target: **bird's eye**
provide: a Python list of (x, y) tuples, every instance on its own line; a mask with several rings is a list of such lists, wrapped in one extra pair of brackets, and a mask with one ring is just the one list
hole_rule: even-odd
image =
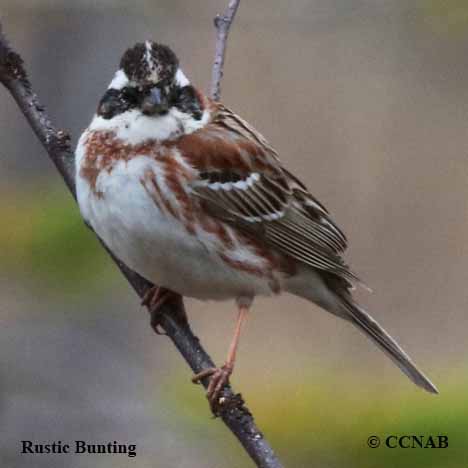
[(138, 102), (140, 95), (139, 91), (136, 88), (132, 87), (124, 87), (121, 92), (123, 97), (126, 101), (130, 103), (135, 104)]
[(203, 110), (199, 99), (193, 87), (189, 85), (182, 88), (178, 89), (175, 97), (176, 105), (182, 112), (191, 114), (196, 120), (200, 120), (203, 114)]
[(115, 90), (108, 90), (103, 97), (100, 102), (98, 107), (98, 111), (97, 111), (99, 115), (106, 119), (112, 118), (116, 113), (120, 104), (119, 93)]
[(132, 100), (134, 99), (138, 100), (129, 94), (125, 97), (123, 90), (109, 89), (104, 95), (99, 104), (97, 112), (100, 116), (106, 119), (110, 119), (117, 115), (126, 111), (134, 107), (137, 101)]

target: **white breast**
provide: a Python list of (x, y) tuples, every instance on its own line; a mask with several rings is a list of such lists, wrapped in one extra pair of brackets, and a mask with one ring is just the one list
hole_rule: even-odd
[[(158, 176), (164, 170), (155, 159), (147, 156), (137, 156), (128, 161), (121, 160), (115, 163), (111, 171), (101, 171), (97, 179), (95, 190), (103, 195), (97, 197), (91, 188), (88, 180), (81, 176), (80, 171), (85, 154), (86, 134), (80, 139), (76, 153), (77, 176), (76, 181), (78, 202), (83, 216), (106, 244), (122, 261), (140, 274), (156, 284), (167, 287), (184, 295), (205, 299), (223, 299), (250, 294), (270, 294), (270, 288), (266, 279), (255, 277), (229, 268), (210, 247), (210, 241), (188, 233), (180, 221), (160, 211), (141, 183), (143, 176), (149, 170)], [(161, 179), (161, 187), (165, 188)]]

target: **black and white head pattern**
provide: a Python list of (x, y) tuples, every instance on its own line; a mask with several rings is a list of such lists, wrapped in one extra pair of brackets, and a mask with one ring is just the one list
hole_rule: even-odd
[(105, 119), (111, 119), (127, 111), (135, 110), (141, 110), (144, 114), (152, 116), (164, 115), (172, 108), (176, 108), (197, 120), (201, 119), (203, 111), (203, 106), (197, 92), (179, 68), (179, 60), (173, 51), (167, 46), (150, 41), (138, 43), (123, 54), (120, 63), (120, 67), (109, 87), (100, 101), (97, 111), (97, 115)]

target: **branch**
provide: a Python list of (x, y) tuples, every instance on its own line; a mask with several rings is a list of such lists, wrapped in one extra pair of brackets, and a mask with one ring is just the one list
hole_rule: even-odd
[(220, 86), (224, 71), (224, 64), (227, 42), (228, 37), (231, 25), (233, 21), (239, 6), (240, 0), (229, 0), (229, 3), (225, 11), (222, 15), (217, 14), (214, 19), (214, 23), (216, 30), (216, 40), (215, 57), (212, 71), (211, 96), (214, 101), (219, 101), (221, 91)]
[[(59, 129), (52, 123), (31, 86), (21, 56), (11, 48), (2, 31), (0, 22), (0, 81), (9, 91), (64, 180), (72, 194), (76, 199), (74, 157), (70, 144), (69, 133)], [(234, 394), (231, 388), (227, 387), (223, 394), (227, 402), (235, 402), (235, 405), (227, 405), (220, 415), (225, 424), (241, 443), (248, 454), (258, 467), (267, 468), (281, 468), (282, 466), (269, 444), (257, 427), (252, 416), (239, 395)], [(182, 299), (177, 303), (165, 304), (161, 309), (161, 325), (180, 353), (195, 374), (207, 368), (214, 367), (213, 361), (203, 348), (188, 324), (179, 318), (185, 314)], [(115, 263), (141, 299), (152, 285), (152, 284), (131, 270), (116, 258), (108, 251)], [(209, 380), (207, 377), (202, 383), (206, 389)]]

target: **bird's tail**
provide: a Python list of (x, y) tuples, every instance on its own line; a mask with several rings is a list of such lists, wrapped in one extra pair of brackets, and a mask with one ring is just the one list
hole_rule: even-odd
[(363, 309), (353, 302), (350, 296), (340, 294), (338, 298), (346, 312), (339, 315), (347, 319), (352, 323), (367, 336), (374, 341), (413, 382), (420, 387), (433, 394), (437, 394), (438, 391), (434, 384), (420, 371), (410, 358), (391, 336)]

